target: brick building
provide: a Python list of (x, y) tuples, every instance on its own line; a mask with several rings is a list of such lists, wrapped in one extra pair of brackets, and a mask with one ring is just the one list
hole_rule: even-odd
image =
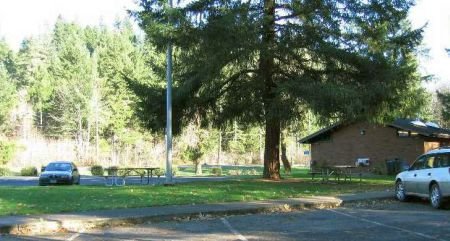
[(450, 130), (442, 128), (433, 123), (424, 123), (417, 120), (399, 119), (388, 125), (378, 125), (365, 122), (360, 122), (349, 124), (338, 123), (310, 135), (298, 141), (305, 144), (311, 144), (311, 159), (318, 165), (354, 165), (358, 159), (369, 159), (370, 165), (379, 162), (383, 162), (394, 159), (407, 160), (410, 164), (418, 156), (429, 150), (442, 146), (450, 145)]

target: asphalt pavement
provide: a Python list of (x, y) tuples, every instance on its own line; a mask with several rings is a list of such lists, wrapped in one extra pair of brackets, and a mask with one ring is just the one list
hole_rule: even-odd
[[(0, 186), (38, 186), (38, 177), (28, 177), (14, 176), (12, 177), (0, 177)], [(176, 183), (181, 183), (201, 181), (219, 181), (228, 180), (237, 177), (231, 177), (228, 176), (224, 177), (174, 177), (173, 180)], [(103, 177), (93, 176), (81, 176), (80, 185), (105, 185), (105, 180)], [(136, 185), (147, 184), (147, 177), (143, 177), (142, 182), (140, 177), (128, 177), (125, 179), (126, 185)], [(165, 176), (159, 177), (152, 177), (149, 184), (154, 185), (163, 184), (165, 180)]]
[(381, 240), (392, 241), (406, 240), (411, 241), (435, 240), (442, 241), (450, 240), (450, 209), (436, 210), (431, 208), (428, 203), (420, 200), (414, 200), (409, 203), (402, 203), (389, 199), (384, 200), (353, 202), (334, 209), (313, 209), (287, 212), (263, 213), (244, 215), (234, 215), (218, 217), (206, 215), (193, 219), (183, 219), (165, 222), (151, 222), (134, 226), (105, 228), (74, 232), (35, 236), (3, 236), (2, 240), (15, 241), (36, 241), (59, 240), (77, 241), (118, 240), (252, 240), (268, 240), (331, 241), (337, 240), (354, 241), (377, 241)]
[(340, 206), (343, 202), (353, 202), (370, 199), (371, 200), (392, 199), (393, 195), (392, 191), (381, 191), (379, 192), (370, 192), (344, 195), (336, 197), (316, 196), (307, 197), (257, 201), (247, 202), (236, 202), (194, 205), (157, 206), (144, 208), (136, 208), (90, 211), (69, 213), (21, 216), (8, 216), (0, 218), (0, 233), (5, 234), (15, 234), (24, 235), (48, 233), (62, 231), (79, 232), (86, 229), (108, 226), (134, 225), (149, 222), (160, 222), (186, 218), (188, 219), (206, 215), (220, 216), (229, 215), (271, 212), (280, 212), (309, 209), (314, 208), (332, 208)]

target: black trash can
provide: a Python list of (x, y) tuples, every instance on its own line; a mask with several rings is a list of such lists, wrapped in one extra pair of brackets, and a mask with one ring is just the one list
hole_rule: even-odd
[(396, 158), (391, 160), (386, 160), (386, 164), (387, 172), (388, 175), (396, 175), (401, 172), (406, 170), (409, 168), (409, 164), (406, 161)]
[(387, 175), (395, 175), (396, 173), (395, 174), (396, 164), (396, 160), (386, 160), (386, 163)]

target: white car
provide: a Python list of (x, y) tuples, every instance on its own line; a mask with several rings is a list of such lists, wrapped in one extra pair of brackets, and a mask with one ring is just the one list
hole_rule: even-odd
[(400, 173), (396, 176), (395, 193), (396, 198), (400, 201), (406, 201), (409, 196), (415, 196), (427, 198), (430, 200), (430, 204), (435, 208), (441, 208), (444, 200), (450, 196), (450, 147), (441, 147), (441, 148), (430, 151), (418, 157), (408, 170)]

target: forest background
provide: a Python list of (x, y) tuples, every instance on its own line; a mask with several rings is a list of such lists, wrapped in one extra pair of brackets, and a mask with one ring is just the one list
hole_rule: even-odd
[[(54, 26), (53, 31), (26, 39), (16, 53), (4, 41), (0, 41), (0, 140), (0, 165), (16, 171), (28, 166), (40, 167), (53, 160), (73, 160), (81, 166), (90, 166), (96, 164), (104, 166), (162, 166), (165, 161), (165, 140), (164, 133), (151, 132), (143, 128), (137, 115), (140, 111), (137, 97), (128, 87), (127, 78), (133, 78), (147, 84), (164, 84), (164, 80), (157, 77), (154, 71), (163, 71), (165, 56), (157, 53), (149, 43), (134, 33), (130, 19), (118, 20), (113, 28), (105, 26), (91, 27), (83, 27), (75, 23), (59, 18)], [(236, 120), (221, 129), (211, 127), (200, 128), (193, 124), (186, 127), (174, 140), (174, 160), (176, 164), (192, 164), (194, 158), (197, 163), (220, 164), (262, 164), (264, 139), (262, 127), (244, 125)], [(300, 137), (318, 128), (314, 115), (310, 112), (308, 122), (287, 128), (284, 132), (284, 153), (296, 164), (307, 165), (308, 159), (307, 149), (296, 142)], [(201, 150), (193, 148), (201, 141)]]
[[(152, 132), (145, 128), (138, 115), (145, 114), (138, 104), (142, 101), (129, 87), (130, 79), (146, 85), (165, 85), (165, 80), (159, 77), (165, 66), (165, 55), (157, 52), (151, 42), (135, 34), (130, 19), (118, 20), (113, 28), (105, 26), (85, 27), (59, 17), (51, 32), (26, 39), (18, 51), (13, 51), (4, 40), (0, 42), (0, 165), (12, 170), (18, 170), (27, 166), (39, 167), (53, 160), (74, 160), (79, 166), (91, 166), (96, 164), (104, 166), (163, 166), (165, 162), (165, 140), (164, 131)], [(174, 140), (174, 161), (176, 165), (191, 164), (251, 164), (262, 165), (264, 152), (264, 129), (262, 125), (242, 123), (237, 119), (219, 128), (211, 126), (201, 127), (194, 122), (184, 127)], [(301, 117), (287, 126), (283, 126), (281, 142), (281, 158), (295, 165), (309, 165), (308, 147), (298, 144), (299, 139), (336, 120), (325, 122), (312, 111), (306, 109)], [(444, 86), (434, 93), (425, 93), (426, 104), (411, 117), (434, 121), (445, 127), (450, 126), (449, 88)], [(161, 106), (165, 103), (154, 103)]]

